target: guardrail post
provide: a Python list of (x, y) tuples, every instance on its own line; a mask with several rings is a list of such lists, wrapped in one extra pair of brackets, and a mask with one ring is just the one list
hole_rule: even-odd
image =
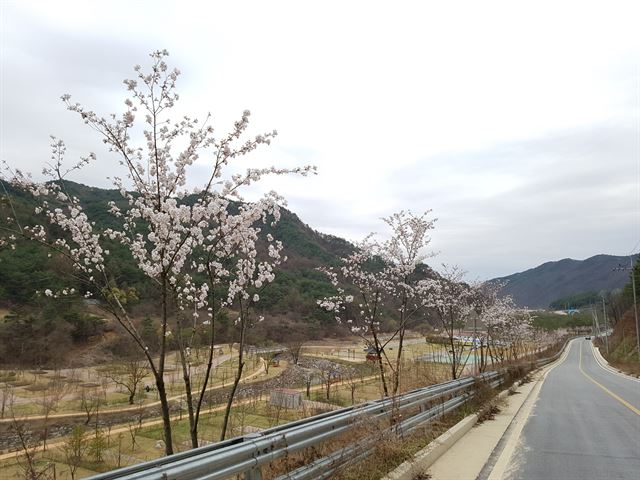
[[(262, 480), (261, 468), (259, 466), (255, 466), (243, 473), (244, 480)], [(251, 433), (245, 436), (245, 440), (250, 440), (257, 439), (261, 437), (261, 433)]]
[(261, 469), (258, 467), (254, 467), (244, 473), (244, 480), (262, 480)]

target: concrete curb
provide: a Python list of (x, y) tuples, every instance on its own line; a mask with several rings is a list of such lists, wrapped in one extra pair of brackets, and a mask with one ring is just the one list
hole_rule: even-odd
[[(412, 480), (418, 474), (425, 471), (434, 463), (477, 424), (480, 415), (476, 413), (466, 417), (438, 437), (421, 450), (410, 460), (403, 463), (384, 477), (383, 480)], [(501, 399), (508, 395), (510, 389), (505, 389), (494, 398)], [(520, 380), (514, 384), (520, 386)]]
[(640, 379), (633, 376), (612, 366), (602, 355), (599, 348), (592, 343), (591, 342), (591, 346), (597, 363), (604, 369), (612, 373), (637, 382), (640, 382)]
[(478, 414), (473, 414), (466, 417), (434, 440), (426, 447), (420, 451), (410, 460), (403, 463), (383, 478), (385, 480), (412, 480), (418, 473), (423, 472), (427, 469), (441, 456), (469, 431), (478, 421)]

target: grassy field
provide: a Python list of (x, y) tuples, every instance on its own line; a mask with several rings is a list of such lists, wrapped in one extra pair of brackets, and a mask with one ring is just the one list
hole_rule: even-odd
[[(137, 429), (134, 424), (123, 432), (115, 433), (109, 437), (102, 453), (103, 461), (97, 463), (88, 451), (75, 478), (80, 478), (162, 456), (164, 452), (161, 442), (163, 435), (162, 424), (157, 424)], [(290, 410), (271, 406), (266, 397), (237, 405), (231, 411), (228, 438), (271, 427), (307, 416), (310, 412), (303, 410)], [(55, 468), (57, 479), (63, 480), (72, 479), (61, 447), (55, 447), (46, 452), (35, 453), (35, 458), (40, 468)], [(202, 444), (215, 442), (219, 440), (223, 419), (223, 410), (203, 411), (200, 422), (199, 431)], [(175, 451), (190, 450), (189, 423), (185, 413), (182, 419), (176, 418), (172, 424)], [(1, 478), (24, 478), (23, 468), (24, 460), (20, 462), (14, 459), (0, 462)], [(87, 432), (87, 443), (91, 443), (94, 435), (90, 428)]]
[(427, 341), (423, 342), (405, 345), (403, 349), (404, 353), (404, 357), (410, 360), (414, 360), (418, 356), (426, 354), (443, 352), (445, 349), (443, 345), (428, 343), (426, 342)]
[(571, 315), (562, 315), (551, 312), (543, 311), (537, 311), (533, 313), (534, 317), (534, 326), (540, 328), (547, 330), (569, 329), (579, 327), (590, 327), (592, 323), (592, 316), (590, 311), (583, 311), (579, 313)]
[[(348, 383), (331, 385), (330, 397), (327, 402), (324, 386), (318, 384), (312, 388), (309, 400), (318, 404), (313, 403), (299, 410), (290, 410), (270, 405), (268, 399), (268, 392), (249, 400), (237, 402), (232, 411), (230, 421), (228, 437), (231, 437), (271, 427), (314, 414), (317, 408), (326, 403), (339, 406), (352, 405), (352, 390)], [(158, 457), (164, 453), (160, 442), (163, 437), (162, 424), (156, 420), (152, 425), (138, 427), (134, 424), (113, 429), (103, 453), (103, 462), (96, 462), (88, 452), (75, 476), (79, 478), (100, 472)], [(210, 406), (202, 412), (199, 431), (203, 443), (214, 442), (219, 439), (223, 418), (223, 410), (218, 406)], [(60, 446), (34, 455), (41, 467), (55, 468), (57, 478), (65, 480), (71, 477)], [(381, 398), (382, 394), (378, 378), (371, 378), (364, 381), (356, 380), (353, 392), (353, 402), (358, 403)], [(174, 444), (177, 451), (190, 449), (189, 425), (186, 411), (172, 421)], [(22, 469), (19, 463), (12, 459), (0, 463), (0, 470), (11, 478), (17, 474), (19, 479)], [(280, 362), (280, 366), (272, 366), (269, 370), (269, 374), (260, 376), (260, 380), (279, 376), (287, 367), (286, 362)], [(90, 442), (94, 431), (89, 430), (87, 435)], [(413, 375), (409, 369), (407, 376)]]
[[(329, 359), (333, 361), (339, 359), (350, 362), (366, 362), (366, 353), (363, 346), (351, 348), (339, 348), (319, 346), (303, 347), (303, 354), (305, 355)], [(410, 360), (414, 360), (418, 356), (427, 353), (435, 353), (443, 350), (443, 346), (425, 342), (424, 339), (418, 343), (405, 344), (403, 348), (403, 358)], [(388, 355), (394, 356), (395, 349), (395, 345), (391, 345), (386, 348)]]
[[(227, 437), (232, 437), (264, 429), (314, 414), (318, 408), (332, 408), (351, 405), (382, 398), (382, 391), (379, 379), (374, 374), (372, 378), (331, 385), (328, 399), (324, 385), (314, 385), (309, 397), (310, 403), (300, 410), (290, 410), (270, 405), (267, 392), (250, 399), (236, 401), (232, 413)], [(95, 452), (87, 451), (74, 477), (78, 478), (159, 457), (164, 454), (162, 424), (159, 419), (143, 421), (139, 426), (133, 419), (131, 425), (121, 425), (102, 430), (106, 444), (102, 449), (102, 461), (96, 461)], [(407, 345), (404, 352), (401, 392), (446, 380), (450, 374), (448, 365), (413, 361), (420, 355), (442, 351), (442, 346), (421, 342)], [(207, 405), (201, 414), (199, 433), (202, 444), (218, 441), (223, 420), (223, 410), (221, 405)], [(55, 446), (48, 451), (36, 453), (35, 458), (41, 468), (55, 469), (56, 479), (66, 480), (71, 478), (70, 471), (60, 446)], [(187, 413), (183, 410), (173, 418), (172, 429), (175, 451), (181, 451), (191, 448)], [(309, 353), (346, 365), (353, 365), (353, 357), (359, 354), (357, 350), (317, 348), (310, 349)], [(0, 463), (1, 478), (24, 478), (24, 460), (17, 462), (15, 458)], [(216, 369), (213, 384), (227, 385), (231, 382), (236, 360), (229, 360)], [(263, 374), (252, 379), (258, 381), (279, 376), (289, 366), (282, 360), (279, 365), (270, 367), (268, 375)], [(107, 405), (119, 405), (126, 402), (126, 394), (118, 392), (107, 394)], [(263, 363), (258, 359), (250, 359), (247, 363), (247, 375), (257, 371)], [(34, 378), (33, 386), (46, 381), (43, 374), (26, 374), (29, 379)], [(60, 402), (60, 411), (78, 406), (77, 400)], [(87, 442), (91, 443), (95, 433), (90, 428), (87, 432)], [(49, 444), (60, 443), (59, 439), (51, 439)], [(37, 388), (33, 398), (37, 398)], [(391, 374), (387, 377), (391, 383)]]
[[(15, 400), (13, 406), (13, 412), (18, 416), (43, 414), (43, 405), (54, 395), (53, 388), (55, 372), (49, 372), (45, 374), (32, 374), (26, 371), (13, 376), (8, 372), (2, 372), (2, 378), (14, 386), (13, 393)], [(56, 402), (52, 413), (57, 414), (82, 411), (81, 396), (83, 390), (92, 395), (100, 395), (100, 409), (110, 409), (129, 406), (128, 399), (128, 394), (124, 388), (120, 386), (115, 387), (115, 391), (104, 386), (113, 384), (103, 383), (81, 383), (76, 380), (58, 376), (58, 388), (63, 390), (60, 400)], [(232, 382), (237, 366), (237, 359), (233, 358), (224, 362), (216, 367), (209, 382), (209, 388), (217, 388), (227, 386)], [(181, 371), (176, 370), (167, 374), (167, 392), (170, 397), (184, 394), (184, 388)], [(148, 404), (158, 400), (157, 395), (154, 391), (146, 392), (143, 385), (153, 385), (153, 379), (147, 376), (139, 387), (136, 396), (136, 404)], [(246, 377), (255, 373), (261, 368), (262, 364), (257, 357), (249, 357), (246, 363), (243, 376)], [(193, 382), (194, 389), (198, 388), (201, 380), (199, 376), (195, 374)]]

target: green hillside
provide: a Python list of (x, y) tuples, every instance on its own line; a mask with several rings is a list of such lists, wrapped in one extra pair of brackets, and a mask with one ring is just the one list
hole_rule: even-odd
[(587, 305), (594, 302), (594, 295), (603, 290), (608, 291), (624, 287), (629, 278), (629, 273), (625, 271), (615, 270), (619, 265), (629, 266), (629, 256), (597, 255), (583, 260), (565, 259), (557, 261), (547, 262), (534, 268), (507, 276), (494, 279), (491, 281), (506, 283), (502, 293), (513, 296), (518, 305), (536, 309), (545, 308), (562, 308), (566, 305), (573, 307)]
[[(322, 265), (334, 265), (354, 248), (349, 242), (333, 236), (318, 233), (305, 224), (292, 212), (282, 208), (280, 221), (274, 226), (262, 225), (263, 233), (270, 233), (284, 244), (284, 253), (288, 258), (277, 273), (275, 281), (264, 290), (259, 307), (268, 320), (277, 319), (281, 323), (304, 325), (309, 336), (322, 336), (335, 330), (335, 322), (330, 315), (317, 307), (317, 299), (334, 294), (334, 289), (324, 275), (315, 269)], [(11, 326), (12, 332), (21, 332), (25, 335), (44, 335), (53, 330), (69, 330), (71, 338), (78, 339), (88, 336), (93, 329), (78, 325), (88, 319), (79, 320), (87, 309), (82, 299), (51, 300), (35, 293), (44, 289), (59, 290), (66, 287), (81, 288), (68, 264), (56, 256), (50, 256), (47, 249), (32, 242), (19, 241), (16, 250), (8, 248), (0, 249), (0, 308), (14, 312), (8, 319), (16, 324)], [(141, 317), (155, 314), (154, 287), (137, 267), (127, 249), (112, 241), (109, 245), (108, 267), (117, 279), (119, 285), (135, 289), (141, 298), (129, 306), (134, 315)], [(107, 201), (123, 201), (119, 191), (95, 188), (68, 181), (66, 189), (79, 198), (90, 220), (95, 222), (98, 229), (114, 226), (114, 219), (106, 210)], [(35, 202), (29, 195), (6, 186), (12, 203), (6, 196), (0, 196), (0, 216), (5, 222), (13, 207), (24, 224), (45, 223), (34, 214)], [(224, 325), (221, 325), (221, 339), (224, 339)], [(263, 335), (265, 326), (257, 331)]]

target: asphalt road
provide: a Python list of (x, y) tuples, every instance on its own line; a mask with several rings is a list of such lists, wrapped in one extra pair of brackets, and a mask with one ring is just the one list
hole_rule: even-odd
[(506, 472), (510, 480), (619, 479), (640, 480), (640, 382), (608, 371), (596, 362), (590, 340), (578, 339), (570, 344), (568, 355), (565, 361), (550, 371), (540, 390), (539, 396), (530, 416), (521, 433), (518, 444)]

